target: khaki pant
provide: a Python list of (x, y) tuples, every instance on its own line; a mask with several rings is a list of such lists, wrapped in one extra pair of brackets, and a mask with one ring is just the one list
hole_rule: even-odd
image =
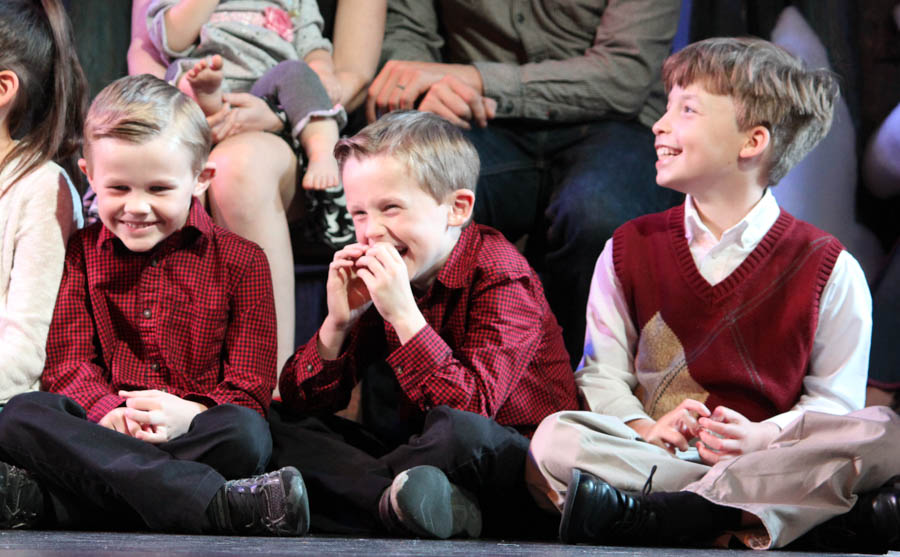
[(900, 416), (885, 407), (871, 407), (841, 416), (809, 411), (787, 426), (766, 449), (721, 462), (712, 467), (675, 458), (661, 448), (641, 440), (634, 431), (617, 418), (579, 411), (562, 412), (549, 416), (541, 423), (532, 440), (527, 478), (530, 488), (540, 504), (561, 509), (573, 467), (590, 472), (618, 488), (629, 491), (640, 491), (654, 465), (658, 466), (653, 481), (653, 492), (688, 490), (698, 494), (714, 503), (743, 510), (759, 518), (769, 535), (750, 544), (756, 548), (782, 547), (825, 520), (848, 511), (856, 501), (856, 494), (876, 489), (900, 471)]

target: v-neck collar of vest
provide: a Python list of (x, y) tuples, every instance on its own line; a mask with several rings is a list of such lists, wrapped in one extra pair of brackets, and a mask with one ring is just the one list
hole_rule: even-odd
[(781, 208), (779, 216), (754, 249), (734, 271), (716, 285), (712, 285), (701, 275), (693, 258), (685, 235), (684, 214), (684, 204), (673, 209), (669, 214), (668, 227), (671, 241), (681, 272), (694, 292), (704, 300), (713, 303), (719, 303), (726, 298), (755, 271), (758, 266), (767, 258), (795, 219)]

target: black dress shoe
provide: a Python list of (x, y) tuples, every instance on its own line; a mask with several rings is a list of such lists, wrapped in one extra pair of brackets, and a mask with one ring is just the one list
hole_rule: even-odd
[(30, 473), (22, 469), (0, 461), (0, 529), (27, 528), (33, 528), (39, 525), (44, 514), (44, 495), (40, 486)]
[(900, 476), (895, 476), (879, 489), (859, 495), (857, 502), (851, 510), (844, 514), (833, 518), (817, 526), (794, 543), (797, 549), (813, 549), (821, 551), (846, 551), (872, 553), (884, 553), (890, 550), (900, 550)]
[(307, 493), (299, 471), (293, 467), (286, 467), (279, 470), (245, 479), (228, 481), (215, 495), (206, 512), (212, 527), (211, 533), (245, 535), (298, 536), (308, 533), (310, 518)]
[(559, 532), (560, 539), (565, 543), (587, 543), (609, 545), (654, 545), (662, 542), (658, 539), (660, 531), (658, 518), (653, 504), (642, 495), (633, 496), (616, 488), (587, 472), (575, 468), (568, 489)]

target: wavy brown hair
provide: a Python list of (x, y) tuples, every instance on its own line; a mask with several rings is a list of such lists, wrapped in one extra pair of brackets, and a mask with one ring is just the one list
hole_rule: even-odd
[(762, 39), (748, 38), (713, 38), (691, 44), (668, 58), (663, 65), (662, 76), (668, 92), (675, 86), (685, 87), (697, 83), (712, 94), (732, 96), (735, 104), (739, 130), (746, 130), (759, 124), (770, 131), (771, 141), (769, 161), (768, 183), (773, 186), (826, 135), (831, 125), (834, 104), (840, 91), (835, 75), (827, 69), (810, 69), (800, 60), (782, 48)]

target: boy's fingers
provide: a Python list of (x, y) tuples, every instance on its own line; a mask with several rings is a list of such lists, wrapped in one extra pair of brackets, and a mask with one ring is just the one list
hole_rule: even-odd
[(165, 394), (161, 391), (157, 390), (151, 390), (129, 391), (119, 390), (119, 396), (127, 399), (130, 398), (140, 398), (153, 397)]
[(132, 409), (145, 411), (158, 410), (161, 408), (160, 402), (156, 398), (148, 397), (142, 397), (140, 398), (128, 398), (126, 401), (126, 407)]
[(695, 412), (700, 416), (709, 416), (712, 414), (706, 405), (696, 400), (692, 399), (686, 399), (678, 406), (680, 406), (690, 411)]
[(162, 425), (166, 422), (164, 414), (158, 410), (151, 410), (147, 411), (143, 410), (138, 410), (131, 408), (127, 408), (125, 416), (129, 419), (134, 421), (142, 425), (148, 425), (155, 426)]
[(740, 439), (744, 437), (745, 431), (740, 425), (736, 425), (728, 422), (721, 422), (706, 418), (700, 418), (700, 425), (704, 430), (708, 430), (726, 437)]

